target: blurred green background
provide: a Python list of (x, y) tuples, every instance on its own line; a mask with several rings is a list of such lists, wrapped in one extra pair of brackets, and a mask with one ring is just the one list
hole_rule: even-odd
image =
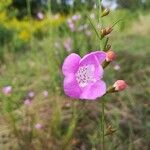
[[(104, 78), (108, 86), (113, 84), (118, 79), (124, 79), (129, 84), (128, 89), (120, 93), (111, 94), (102, 98), (105, 102), (105, 132), (109, 131), (110, 126), (116, 131), (112, 134), (105, 136), (106, 150), (148, 150), (150, 146), (150, 136), (149, 132), (150, 128), (149, 107), (150, 90), (149, 86), (150, 82), (150, 49), (150, 0), (102, 0), (102, 6), (110, 9), (110, 14), (103, 18), (102, 22), (98, 23), (99, 15), (98, 4), (99, 0), (0, 0), (0, 86), (1, 90), (0, 95), (0, 149), (29, 150), (58, 150), (62, 149), (67, 150), (98, 150), (101, 144), (100, 120), (101, 114), (101, 101), (92, 101), (94, 102), (72, 100), (64, 95), (63, 90), (63, 77), (61, 71), (62, 64), (66, 56), (73, 52), (83, 55), (92, 51), (99, 49), (100, 42), (95, 33), (88, 19), (89, 16), (96, 28), (100, 31), (99, 26), (101, 23), (105, 27), (112, 26), (117, 20), (122, 19), (115, 27), (111, 34), (109, 43), (114, 51), (117, 53), (117, 60), (111, 64), (106, 68)], [(41, 127), (36, 126), (38, 123)]]

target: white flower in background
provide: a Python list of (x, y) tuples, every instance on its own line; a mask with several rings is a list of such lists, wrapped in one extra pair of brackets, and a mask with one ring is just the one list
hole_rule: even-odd
[(48, 97), (48, 93), (49, 94), (47, 90), (45, 90), (44, 92), (43, 90), (43, 95), (44, 97)]
[(121, 68), (119, 64), (115, 64), (113, 68), (114, 68), (114, 70), (118, 71), (118, 70), (122, 69)]

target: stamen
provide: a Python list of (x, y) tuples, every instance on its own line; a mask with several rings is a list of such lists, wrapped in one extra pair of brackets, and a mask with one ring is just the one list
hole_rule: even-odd
[(84, 87), (88, 85), (89, 82), (94, 81), (96, 80), (93, 78), (95, 69), (94, 65), (86, 65), (88, 66), (83, 66), (79, 67), (79, 68), (76, 74), (75, 73), (76, 79), (80, 87)]

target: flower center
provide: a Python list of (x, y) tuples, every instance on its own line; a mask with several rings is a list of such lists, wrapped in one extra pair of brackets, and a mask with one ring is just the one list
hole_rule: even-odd
[(85, 65), (87, 66), (83, 66), (79, 67), (79, 68), (76, 74), (75, 73), (76, 79), (80, 87), (84, 87), (88, 85), (89, 82), (94, 81), (94, 77), (93, 79), (95, 69), (94, 65)]

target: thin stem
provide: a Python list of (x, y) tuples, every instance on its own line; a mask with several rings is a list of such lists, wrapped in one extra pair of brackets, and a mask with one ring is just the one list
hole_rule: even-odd
[(98, 21), (100, 24), (101, 20), (101, 1), (103, 0), (98, 0), (98, 10), (97, 8), (98, 12), (97, 10), (98, 14)]
[(51, 13), (51, 0), (49, 0), (47, 1), (48, 9), (48, 16), (50, 19)]
[(104, 136), (105, 132), (104, 130), (105, 124), (104, 126), (105, 122), (105, 119), (104, 112), (105, 114), (104, 110), (104, 106), (105, 108), (104, 103), (104, 99), (102, 102), (102, 111), (101, 122), (102, 126), (101, 124), (102, 132), (102, 150), (106, 149), (105, 148), (105, 141), (104, 137), (105, 135)]
[(112, 28), (119, 22), (123, 20), (124, 19), (120, 19), (116, 21), (111, 27)]
[[(104, 115), (104, 99), (102, 102), (102, 108), (101, 123), (101, 130), (102, 138), (101, 142), (102, 140), (102, 145), (101, 149), (104, 150), (105, 146), (104, 143), (105, 145), (104, 136), (104, 125), (105, 121), (104, 118), (105, 120)], [(101, 4), (102, 0), (98, 0), (98, 14), (99, 12), (98, 16), (99, 16), (98, 20), (99, 26), (101, 23), (101, 26), (100, 26), (102, 29), (102, 20), (101, 15), (102, 11)], [(100, 36), (100, 47), (103, 48), (102, 45), (102, 39)], [(106, 39), (106, 43), (105, 43), (104, 48), (104, 50), (108, 42), (108, 39)]]
[(100, 41), (101, 41), (101, 38), (96, 28), (92, 22), (89, 16), (87, 16), (87, 17), (90, 22), (90, 23), (92, 26), (96, 34)]
[[(26, 0), (27, 10), (27, 12), (29, 19), (31, 27), (32, 27), (32, 18), (31, 7), (30, 0)], [(30, 47), (32, 50), (32, 36), (31, 29), (29, 30), (30, 32), (31, 39), (30, 42)]]

